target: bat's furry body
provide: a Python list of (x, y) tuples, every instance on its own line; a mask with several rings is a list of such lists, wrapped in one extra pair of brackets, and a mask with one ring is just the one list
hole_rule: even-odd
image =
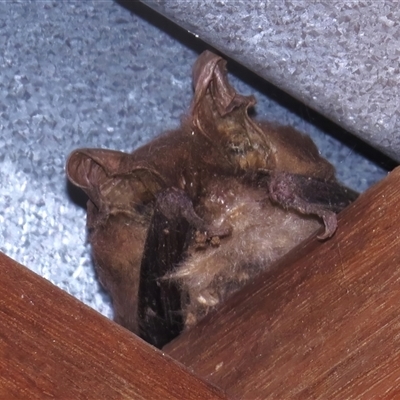
[(189, 296), (189, 300), (185, 309), (185, 326), (191, 326), (210, 310), (228, 297), (261, 272), (266, 270), (275, 261), (318, 229), (322, 225), (317, 219), (280, 208), (270, 202), (265, 190), (252, 187), (230, 179), (218, 179), (210, 188), (209, 194), (204, 200), (204, 210), (201, 214), (207, 220), (215, 224), (229, 224), (232, 228), (232, 234), (222, 239), (219, 247), (210, 246), (203, 250), (196, 249), (196, 245), (192, 245), (185, 260), (172, 274), (172, 278), (179, 279), (184, 290)]
[[(178, 314), (184, 318), (178, 325), (191, 326), (211, 309), (307, 237), (319, 227), (325, 224), (325, 233), (319, 238), (329, 238), (336, 229), (336, 212), (354, 200), (356, 194), (337, 183), (332, 165), (322, 158), (310, 138), (288, 127), (280, 127), (254, 121), (248, 117), (247, 109), (255, 104), (254, 98), (237, 94), (227, 81), (224, 59), (212, 53), (204, 52), (194, 66), (195, 95), (191, 108), (180, 129), (164, 134), (131, 154), (99, 149), (84, 149), (73, 152), (68, 160), (67, 171), (70, 180), (88, 193), (88, 227), (99, 278), (113, 298), (116, 320), (134, 332), (139, 332), (154, 344), (161, 345), (166, 341), (157, 339), (158, 332), (146, 334), (155, 319), (174, 319), (159, 329), (168, 330)], [(178, 302), (169, 303), (168, 296), (181, 296)]]

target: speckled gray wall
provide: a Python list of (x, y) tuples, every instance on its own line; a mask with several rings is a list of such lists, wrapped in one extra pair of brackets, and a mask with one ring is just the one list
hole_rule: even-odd
[[(25, 1), (0, 3), (0, 250), (108, 316), (112, 309), (95, 276), (86, 235), (84, 203), (78, 201), (77, 192), (68, 189), (64, 169), (65, 161), (70, 151), (79, 147), (99, 147), (130, 151), (167, 129), (177, 126), (191, 99), (191, 68), (199, 53), (206, 47), (188, 34), (187, 46), (177, 39), (182, 32), (165, 31), (163, 20), (155, 21), (155, 25), (136, 11), (131, 12), (111, 0), (78, 2), (60, 1)], [(241, 93), (257, 95), (257, 116), (293, 126), (311, 135), (323, 153), (336, 165), (340, 179), (346, 184), (358, 190), (363, 190), (385, 175), (385, 171), (326, 134), (312, 124), (236, 77), (231, 76), (232, 83)], [(190, 39), (197, 43), (191, 47)]]
[(142, 0), (147, 4), (266, 79), (390, 156), (400, 162), (400, 126), (399, 95), (400, 73), (399, 65), (400, 49), (400, 8), (398, 2), (388, 1), (337, 1), (311, 2), (307, 0), (284, 1), (212, 0)]

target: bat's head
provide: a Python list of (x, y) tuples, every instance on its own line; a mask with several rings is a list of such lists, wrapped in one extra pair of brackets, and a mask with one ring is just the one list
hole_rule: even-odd
[(192, 123), (200, 132), (204, 136), (229, 159), (230, 163), (239, 169), (246, 171), (255, 171), (259, 169), (276, 170), (328, 179), (334, 177), (334, 168), (320, 156), (316, 147), (310, 138), (288, 127), (275, 127), (270, 124), (257, 123), (248, 116), (248, 109), (255, 105), (255, 100), (254, 96), (245, 96), (238, 94), (229, 83), (227, 76), (226, 61), (216, 54), (206, 51), (200, 55), (193, 68), (193, 82), (195, 93), (191, 108)]
[(256, 102), (254, 96), (245, 96), (238, 94), (229, 83), (227, 76), (226, 61), (216, 54), (206, 51), (200, 55), (193, 68), (193, 83), (195, 92), (191, 107), (191, 116), (192, 124), (202, 135), (208, 139), (214, 149), (219, 149), (219, 153), (229, 160), (231, 165), (239, 169), (258, 168), (265, 168), (264, 160), (266, 159), (268, 150), (265, 145), (265, 141), (261, 131), (251, 120), (248, 116), (248, 111)]

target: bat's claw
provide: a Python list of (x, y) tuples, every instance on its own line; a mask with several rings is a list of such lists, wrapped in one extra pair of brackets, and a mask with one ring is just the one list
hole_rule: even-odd
[(335, 213), (333, 212), (327, 211), (325, 212), (320, 214), (323, 220), (325, 228), (325, 230), (323, 234), (316, 236), (320, 240), (325, 240), (333, 236), (337, 228), (337, 217)]
[(208, 243), (213, 247), (218, 247), (220, 244), (220, 239), (231, 235), (232, 231), (232, 227), (228, 224), (223, 224), (218, 227), (210, 227), (205, 229), (201, 231), (197, 230), (195, 234), (195, 241), (197, 249), (202, 249), (206, 247)]

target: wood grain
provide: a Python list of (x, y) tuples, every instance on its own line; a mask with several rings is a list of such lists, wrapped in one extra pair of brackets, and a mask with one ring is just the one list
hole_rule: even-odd
[(248, 399), (355, 399), (400, 398), (400, 169), (396, 169), (387, 178), (365, 193), (339, 216), (339, 229), (332, 239), (322, 243), (312, 238), (291, 253), (270, 272), (266, 273), (232, 298), (220, 309), (200, 322), (198, 326), (182, 335), (164, 348), (166, 352), (209, 381), (225, 389), (228, 394)]
[(166, 355), (144, 342), (134, 335), (98, 314), (53, 285), (0, 253), (0, 399), (94, 399), (98, 400), (105, 399), (221, 399), (226, 398), (220, 391), (192, 375), (183, 367)]

